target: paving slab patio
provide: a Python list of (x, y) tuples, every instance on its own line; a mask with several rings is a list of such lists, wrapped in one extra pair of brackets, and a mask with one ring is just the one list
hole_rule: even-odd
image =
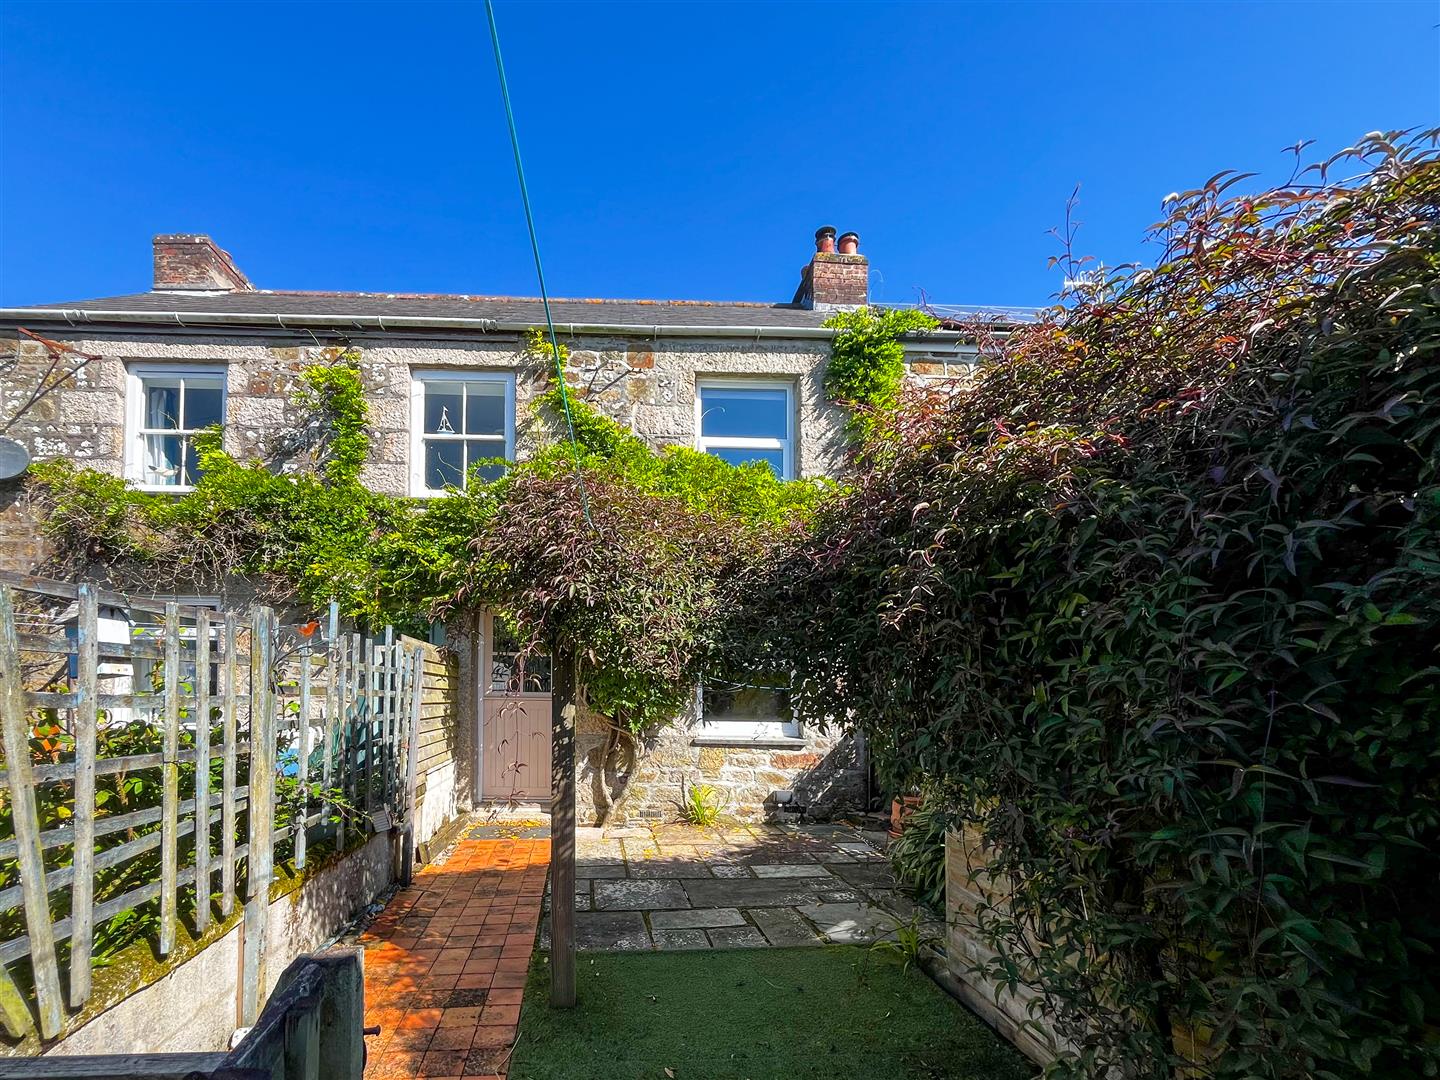
[[(583, 950), (618, 951), (797, 946), (865, 942), (893, 936), (894, 929), (918, 914), (930, 936), (943, 936), (938, 921), (897, 888), (884, 850), (885, 834), (845, 825), (784, 826), (729, 824), (708, 828), (668, 824), (653, 827), (633, 826), (610, 830), (582, 829), (577, 839), (577, 945)], [(541, 927), (541, 948), (549, 948), (546, 927)]]

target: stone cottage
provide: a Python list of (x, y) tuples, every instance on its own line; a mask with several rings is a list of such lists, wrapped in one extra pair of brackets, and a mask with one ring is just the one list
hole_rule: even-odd
[[(374, 436), (364, 482), (393, 495), (443, 499), (447, 486), (464, 484), (468, 462), (526, 454), (531, 402), (545, 381), (525, 349), (527, 334), (545, 321), (539, 300), (511, 297), (303, 292), (258, 289), (206, 235), (156, 236), (150, 292), (0, 311), (1, 423), (10, 420), (11, 456), (64, 457), (153, 491), (182, 492), (196, 479), (193, 432), (220, 422), (225, 449), (240, 457), (271, 456), (297, 422), (291, 400), (299, 371), (347, 346), (360, 350)], [(844, 415), (822, 392), (831, 332), (821, 325), (831, 312), (868, 304), (868, 267), (855, 234), (822, 229), (793, 299), (786, 303), (596, 300), (552, 301), (557, 330), (571, 351), (567, 379), (599, 406), (655, 444), (686, 444), (733, 461), (763, 460), (787, 479), (838, 475), (844, 464)], [(580, 822), (673, 817), (690, 783), (711, 784), (729, 813), (755, 818), (802, 806), (816, 816), (867, 800), (865, 748), (834, 732), (802, 728), (789, 713), (784, 689), (737, 674), (697, 690), (692, 711), (619, 763), (607, 725), (582, 713), (578, 741)], [(520, 671), (514, 642), (499, 619), (487, 613), (477, 625), (446, 628), (461, 670), (460, 725), (454, 735), (455, 769), (428, 779), (432, 798), (453, 812), (488, 803), (543, 804), (549, 797), (549, 674), (542, 661)], [(0, 481), (0, 568), (30, 573), (46, 552), (24, 502), (23, 477)], [(942, 330), (906, 346), (914, 378), (946, 378), (967, 373), (972, 355), (956, 330)], [(77, 369), (58, 388), (25, 407), (59, 355)], [(169, 595), (194, 600), (194, 586), (177, 582)]]

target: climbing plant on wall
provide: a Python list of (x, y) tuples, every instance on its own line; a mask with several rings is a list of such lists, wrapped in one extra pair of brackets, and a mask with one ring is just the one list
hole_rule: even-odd
[[(258, 583), (276, 600), (317, 607), (337, 598), (345, 615), (373, 627), (388, 623), (418, 631), (430, 618), (455, 616), (483, 605), (500, 609), (532, 647), (568, 644), (576, 650), (590, 704), (624, 729), (636, 731), (673, 719), (687, 699), (731, 605), (727, 597), (781, 536), (802, 526), (828, 488), (822, 483), (780, 481), (763, 462), (737, 466), (687, 447), (656, 448), (573, 395), (569, 404), (576, 442), (568, 442), (559, 391), (553, 385), (537, 402), (540, 426), (551, 433), (527, 457), (490, 482), (473, 473), (465, 489), (443, 499), (412, 500), (373, 492), (359, 478), (369, 445), (368, 410), (357, 351), (303, 371), (296, 400), (309, 468), (281, 475), (259, 460), (243, 462), (222, 450), (218, 429), (197, 438), (202, 474), (193, 491), (178, 495), (140, 492), (117, 478), (55, 460), (33, 468), (32, 487), (60, 559), (74, 567), (97, 563), (142, 581), (216, 581), (235, 573)], [(550, 370), (549, 344), (537, 335), (529, 342), (528, 358), (539, 373)]]
[[(533, 644), (566, 643), (575, 649), (590, 705), (632, 732), (671, 720), (687, 702), (735, 606), (734, 596), (781, 538), (801, 529), (830, 486), (819, 482), (781, 481), (762, 461), (734, 467), (720, 458), (683, 446), (656, 447), (582, 401), (571, 400), (575, 445), (554, 441), (486, 492), (505, 508), (479, 522), (466, 541), (470, 558), (456, 564), (445, 584), (452, 604), (499, 603)], [(558, 390), (551, 388), (540, 403), (553, 417), (558, 411)], [(549, 345), (538, 339), (531, 348), (548, 353)]]
[(877, 416), (895, 407), (899, 400), (905, 372), (902, 338), (907, 334), (935, 329), (940, 323), (921, 310), (863, 307), (852, 311), (837, 313), (825, 321), (824, 326), (836, 330), (825, 374), (825, 390), (829, 397), (855, 410), (856, 422), (863, 431)]
[(359, 479), (368, 448), (368, 411), (356, 351), (304, 370), (295, 396), (311, 467), (287, 473), (273, 471), (261, 460), (241, 462), (222, 449), (218, 428), (201, 434), (195, 441), (202, 474), (192, 491), (177, 495), (136, 490), (120, 479), (58, 459), (31, 467), (31, 483), (45, 530), (57, 547), (57, 559), (72, 568), (99, 563), (118, 574), (172, 588), (197, 582), (220, 583), (232, 574), (249, 577), (273, 598), (318, 607), (339, 599), (344, 615), (373, 626), (389, 621), (406, 628), (422, 625), (434, 582), (432, 568), (463, 552), (463, 543), (419, 526), (423, 514), (404, 500), (372, 492)]

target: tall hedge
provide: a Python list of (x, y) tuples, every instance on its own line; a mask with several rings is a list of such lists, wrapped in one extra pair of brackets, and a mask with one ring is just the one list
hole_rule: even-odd
[(1033, 986), (1075, 1050), (1056, 1069), (1083, 1075), (1166, 1076), (1199, 1058), (1196, 1076), (1434, 1076), (1440, 1059), (1440, 513), (1440, 165), (1435, 134), (1375, 136), (1277, 190), (1236, 198), (1231, 174), (1167, 199), (1156, 265), (1122, 270), (990, 348), (981, 376), (965, 393), (909, 401), (855, 489), (823, 510), (813, 536), (776, 568), (755, 626), (769, 628), (764, 647), (796, 666), (801, 714), (813, 720), (852, 717), (895, 783), (922, 775), (942, 784), (994, 848), (993, 873), (1017, 887), (1012, 904), (983, 912), (993, 978)]

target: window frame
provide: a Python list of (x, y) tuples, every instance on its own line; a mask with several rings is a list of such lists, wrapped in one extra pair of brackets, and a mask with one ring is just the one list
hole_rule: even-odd
[[(554, 672), (548, 652), (539, 653), (545, 660), (544, 690), (525, 689), (527, 671), (523, 661), (520, 666), (520, 680), (517, 689), (506, 688), (498, 690), (494, 688), (494, 681), (498, 639), (503, 627), (503, 620), (499, 612), (487, 611), (482, 614), (483, 655), (480, 686), (483, 698), (494, 700), (519, 699), (548, 699), (552, 697)], [(501, 654), (509, 654), (511, 650), (504, 650)]]
[(704, 698), (705, 686), (703, 678), (696, 686), (696, 719), (694, 744), (755, 744), (782, 743), (787, 745), (803, 742), (804, 738), (800, 722), (794, 715), (793, 706), (789, 719), (757, 720), (710, 720), (706, 719)]
[(410, 466), (409, 489), (411, 498), (440, 498), (452, 493), (447, 489), (431, 489), (425, 484), (425, 445), (427, 438), (445, 441), (496, 441), (493, 436), (468, 435), (462, 432), (451, 435), (427, 434), (424, 429), (425, 384), (432, 382), (488, 383), (501, 385), (504, 407), (503, 453), (496, 456), (514, 462), (515, 430), (515, 374), (511, 372), (483, 371), (439, 368), (418, 368), (411, 371), (410, 448)]
[[(728, 449), (781, 450), (783, 467), (780, 480), (796, 480), (796, 445), (797, 441), (796, 388), (793, 380), (714, 376), (710, 377), (697, 377), (695, 387), (695, 429), (696, 449), (706, 454), (712, 449)], [(731, 390), (782, 390), (785, 395), (786, 430), (783, 439), (733, 436), (705, 436), (703, 432), (703, 391), (711, 388)]]
[[(124, 477), (139, 490), (153, 492), (186, 493), (194, 490), (194, 484), (159, 484), (145, 481), (145, 438), (147, 434), (162, 433), (161, 429), (147, 429), (143, 423), (145, 415), (145, 386), (147, 379), (201, 377), (219, 380), (221, 425), (222, 433), (228, 422), (228, 366), (224, 364), (182, 363), (171, 362), (155, 363), (130, 363), (126, 368), (126, 391)], [(175, 428), (162, 431), (190, 440), (200, 429)], [(185, 412), (183, 380), (180, 403), (182, 419)]]

